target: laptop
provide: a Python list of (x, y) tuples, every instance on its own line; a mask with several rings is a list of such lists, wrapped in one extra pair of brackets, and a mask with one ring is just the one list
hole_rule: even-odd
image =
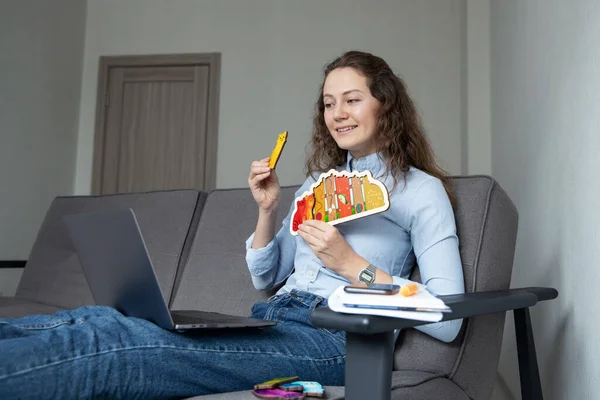
[(169, 310), (161, 291), (158, 281), (134, 212), (130, 209), (117, 210), (70, 215), (63, 217), (81, 264), (85, 276), (96, 304), (113, 307), (127, 316), (145, 319), (167, 330), (180, 331), (203, 329), (245, 328), (262, 327), (277, 325), (274, 321), (229, 315), (205, 311), (182, 310), (176, 311)]

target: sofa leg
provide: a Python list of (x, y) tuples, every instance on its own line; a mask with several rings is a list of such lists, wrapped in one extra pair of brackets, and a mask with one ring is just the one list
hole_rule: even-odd
[(345, 400), (362, 400), (366, 399), (379, 400), (389, 400), (391, 396), (391, 381), (393, 361), (394, 331), (370, 335), (347, 333), (346, 342), (345, 392)]
[(522, 399), (543, 400), (543, 397), (538, 365), (529, 308), (523, 308), (514, 310), (515, 331), (516, 335), (518, 357)]

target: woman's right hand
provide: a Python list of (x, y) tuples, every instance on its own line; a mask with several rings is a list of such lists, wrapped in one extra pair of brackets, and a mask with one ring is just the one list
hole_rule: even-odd
[(274, 169), (270, 169), (269, 164), (269, 158), (266, 158), (259, 161), (253, 161), (251, 165), (250, 175), (248, 181), (253, 196), (259, 207), (263, 211), (273, 211), (279, 206), (280, 196), (280, 186), (277, 175)]

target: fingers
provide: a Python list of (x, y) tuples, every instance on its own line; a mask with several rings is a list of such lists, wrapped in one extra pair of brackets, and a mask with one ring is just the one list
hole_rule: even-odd
[(298, 226), (298, 228), (299, 232), (303, 232), (309, 235), (317, 238), (321, 238), (323, 235), (323, 231), (320, 230), (314, 227), (311, 224), (307, 223), (311, 220), (307, 220), (303, 222)]
[(253, 161), (251, 165), (251, 173), (255, 174), (256, 175), (270, 170), (270, 169), (268, 161), (268, 157), (265, 162), (265, 159), (258, 161)]
[(306, 220), (299, 226), (299, 230), (303, 231), (317, 239), (320, 244), (321, 242), (324, 246), (328, 246), (335, 241), (336, 237), (339, 233), (335, 227), (330, 224), (317, 220)]
[[(322, 225), (316, 224), (318, 227), (313, 226), (312, 220), (307, 220), (298, 226), (298, 231), (299, 235), (315, 250), (320, 251), (328, 247), (332, 243), (333, 232), (327, 232), (320, 229)], [(328, 225), (329, 224), (323, 223), (327, 229)]]
[(269, 172), (268, 170), (267, 172), (255, 175), (250, 179), (251, 181), (252, 182), (257, 183), (262, 181), (268, 178), (271, 174), (270, 170)]
[(311, 226), (312, 225), (308, 222), (311, 220), (305, 220), (298, 225), (298, 231), (306, 234), (312, 236), (317, 236), (319, 232), (320, 231)]
[(251, 165), (249, 177), (249, 182), (259, 182), (269, 177), (271, 170), (268, 163), (268, 158), (258, 161), (253, 161)]
[(330, 228), (336, 229), (331, 225), (326, 223), (326, 222), (319, 220), (304, 220), (302, 224), (307, 226), (308, 227), (315, 229), (319, 231), (325, 232)]
[(298, 231), (298, 235), (314, 250), (312, 251), (318, 251), (321, 241), (317, 238), (304, 230), (300, 230), (301, 224)]

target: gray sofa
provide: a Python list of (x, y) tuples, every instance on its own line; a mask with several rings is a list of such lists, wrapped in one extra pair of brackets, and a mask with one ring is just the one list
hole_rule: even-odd
[[(467, 294), (446, 298), (454, 312), (449, 318), (467, 318), (457, 339), (451, 343), (442, 343), (411, 328), (419, 322), (388, 318), (339, 314), (324, 308), (313, 316), (313, 322), (319, 326), (346, 330), (348, 334), (347, 350), (346, 387), (326, 387), (327, 398), (368, 399), (487, 399), (491, 396), (499, 357), (506, 310), (515, 310), (520, 370), (524, 398), (542, 398), (528, 309), (539, 301), (557, 297), (555, 289), (533, 288), (509, 290), (517, 227), (517, 211), (507, 195), (493, 179), (483, 176), (459, 177), (455, 180), (456, 216)], [(258, 211), (248, 189), (224, 189), (207, 193), (194, 190), (178, 190), (104, 196), (57, 197), (52, 203), (41, 227), (14, 298), (0, 297), (0, 317), (15, 317), (33, 314), (49, 314), (61, 309), (95, 304), (62, 220), (63, 215), (127, 207), (133, 209), (137, 216), (165, 298), (173, 309), (201, 309), (247, 316), (253, 303), (267, 298), (273, 293), (254, 290), (246, 267), (244, 242), (254, 229)], [(282, 203), (277, 222), (285, 216), (297, 187), (284, 187), (282, 191)], [(248, 391), (200, 397), (204, 399), (255, 399)], [(392, 352), (394, 328), (404, 328)], [(364, 380), (376, 386), (365, 389)], [(418, 268), (413, 277), (418, 280)]]

